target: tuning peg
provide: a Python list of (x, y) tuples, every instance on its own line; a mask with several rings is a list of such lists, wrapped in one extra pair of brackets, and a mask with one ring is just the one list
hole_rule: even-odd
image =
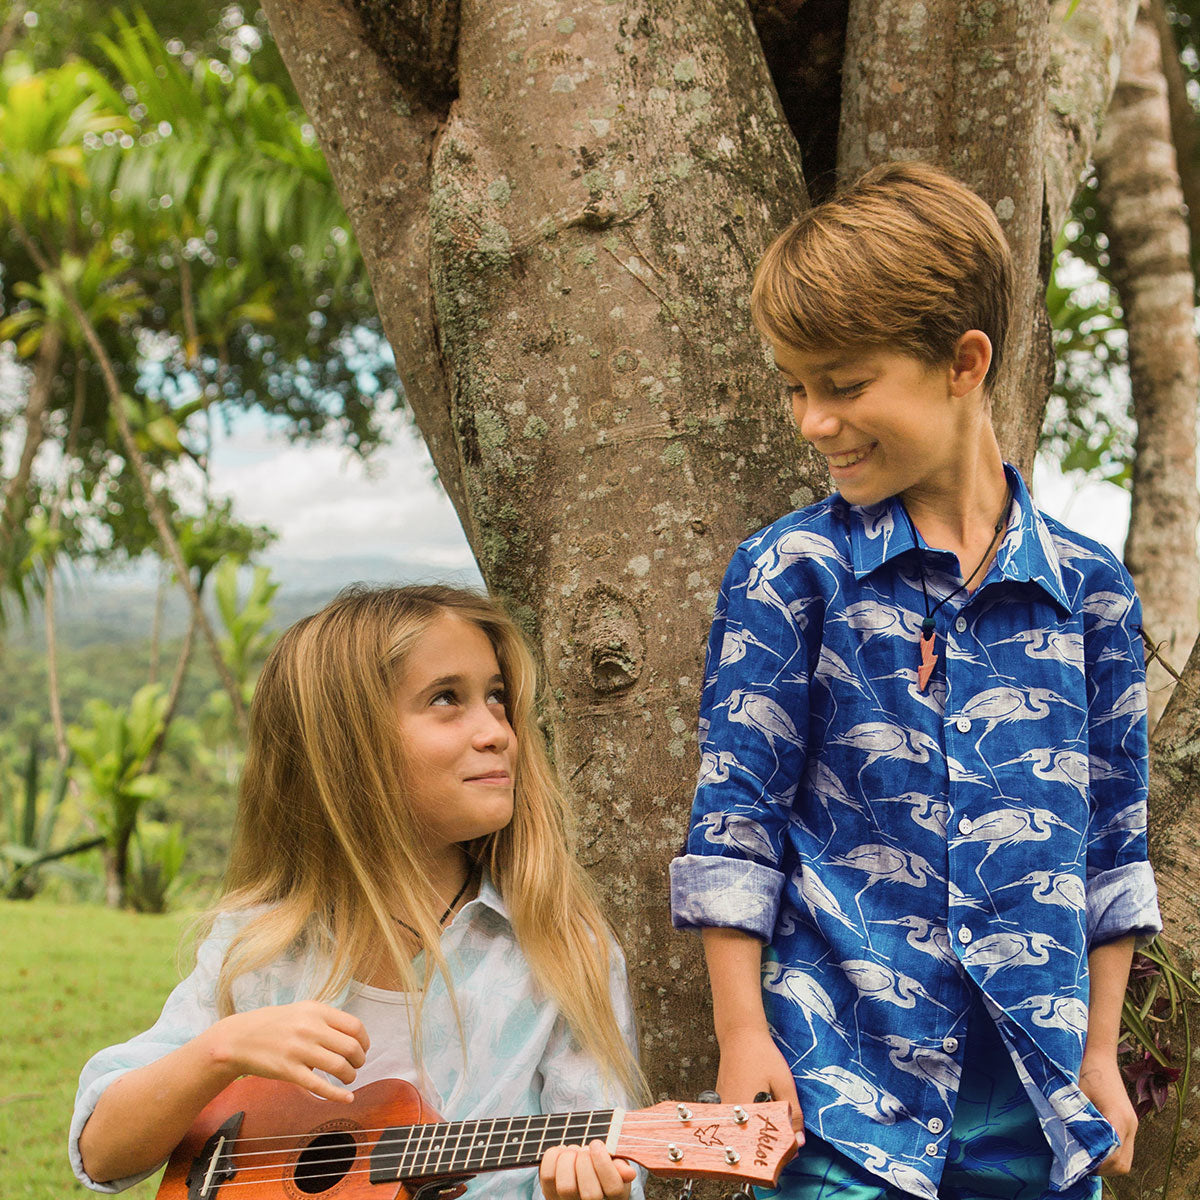
[(754, 1099), (754, 1103), (765, 1103), (773, 1100), (773, 1094), (769, 1091), (762, 1091), (755, 1094)]
[(692, 1177), (688, 1177), (683, 1180), (681, 1188), (677, 1195), (677, 1200), (693, 1200), (696, 1180)]
[(755, 1200), (754, 1196), (749, 1190), (741, 1189), (728, 1195), (724, 1200)]
[(698, 1095), (697, 1100), (699, 1103), (716, 1104), (721, 1102), (721, 1096), (714, 1090), (708, 1089), (703, 1091)]

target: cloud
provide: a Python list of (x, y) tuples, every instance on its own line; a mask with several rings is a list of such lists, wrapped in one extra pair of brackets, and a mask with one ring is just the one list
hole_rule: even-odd
[(306, 559), (354, 555), (381, 555), (448, 569), (469, 568), (474, 561), (453, 506), (433, 478), (433, 467), (423, 441), (405, 424), (390, 430), (392, 440), (365, 461), (332, 442), (292, 443), (259, 421), (238, 421), (229, 434), (222, 432), (215, 437), (211, 460), (211, 483), (214, 494), (232, 496), (240, 520), (267, 525), (280, 535), (271, 554)]

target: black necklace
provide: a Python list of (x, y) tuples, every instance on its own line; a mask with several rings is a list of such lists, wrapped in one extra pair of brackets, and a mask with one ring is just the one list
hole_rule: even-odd
[(936, 612), (949, 600), (970, 586), (989, 558), (1008, 522), (1013, 496), (1012, 487), (1006, 478), (1006, 497), (1003, 509), (994, 526), (994, 533), (980, 561), (964, 582), (946, 595), (931, 608), (927, 587), (919, 536), (912, 520), (901, 500), (901, 506), (918, 552), (918, 567), (926, 615), (921, 624), (920, 661), (917, 676), (918, 690), (924, 692), (931, 677), (937, 658), (935, 651)]
[[(475, 873), (473, 865), (468, 871), (462, 885), (439, 919), (438, 924), (439, 928), (444, 925), (458, 903), (466, 892), (474, 877)], [(419, 943), (421, 939), (420, 933), (412, 926), (398, 917), (393, 916), (393, 920), (414, 935)]]

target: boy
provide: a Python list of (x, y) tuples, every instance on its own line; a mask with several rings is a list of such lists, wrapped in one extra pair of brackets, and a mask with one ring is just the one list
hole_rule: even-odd
[(837, 493), (766, 528), (739, 547), (724, 579), (712, 628), (700, 715), (702, 762), (686, 852), (671, 864), (674, 923), (701, 930), (711, 978), (723, 1100), (743, 1102), (766, 1090), (802, 1108), (807, 1141), (779, 1184), (783, 1197), (877, 1200), (918, 1197), (1094, 1200), (1103, 1174), (1128, 1171), (1136, 1122), (1115, 1061), (1122, 1001), (1134, 945), (1162, 928), (1145, 843), (1146, 732), (1140, 607), (1128, 574), (1109, 551), (1036, 511), (1018, 473), (1003, 463), (990, 419), (990, 396), (1004, 348), (1011, 293), (1010, 253), (990, 207), (937, 169), (914, 163), (883, 166), (799, 220), (764, 255), (750, 302), (756, 323), (771, 343), (801, 433), (826, 457)]

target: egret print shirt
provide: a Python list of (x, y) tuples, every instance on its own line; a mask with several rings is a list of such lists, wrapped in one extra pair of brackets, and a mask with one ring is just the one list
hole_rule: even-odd
[(975, 593), (954, 595), (936, 612), (938, 661), (926, 691), (917, 690), (923, 601), (920, 562), (931, 607), (962, 583), (955, 556), (918, 544), (897, 499), (855, 508), (838, 496), (786, 516), (739, 547), (725, 576), (710, 637), (701, 708), (701, 766), (686, 851), (671, 866), (674, 923), (679, 927), (734, 926), (766, 940), (762, 982), (768, 1020), (795, 1077), (808, 1128), (882, 1178), (909, 1194), (933, 1198), (942, 1173), (972, 999), (995, 1020), (1055, 1156), (1051, 1184), (1063, 1188), (1094, 1168), (1116, 1144), (1113, 1131), (1076, 1086), (1088, 1018), (1088, 948), (1132, 932), (1147, 936), (1161, 928), (1145, 840), (1146, 734), (1141, 608), (1127, 573), (1109, 551), (1036, 511), (1017, 472), (1007, 469), (1014, 496), (999, 553)]

